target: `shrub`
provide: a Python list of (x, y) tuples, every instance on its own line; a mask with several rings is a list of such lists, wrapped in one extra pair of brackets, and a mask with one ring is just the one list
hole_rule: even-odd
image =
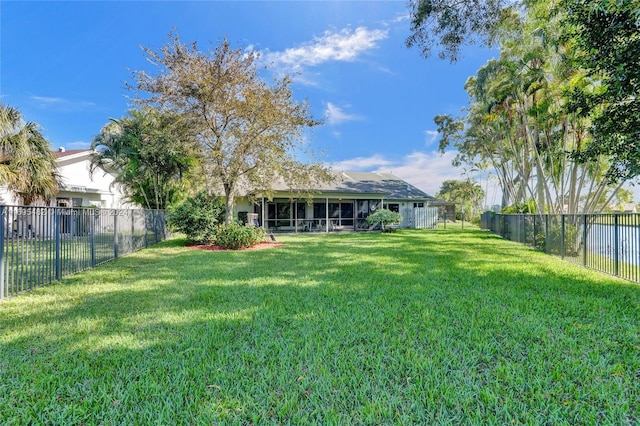
[(242, 248), (246, 248), (259, 243), (265, 239), (266, 234), (263, 228), (251, 226), (245, 226), (235, 223), (229, 224), (231, 225), (222, 224), (217, 227), (215, 237), (214, 243), (224, 248), (236, 250)]
[(517, 214), (536, 213), (535, 201), (529, 199), (525, 204), (521, 204), (517, 203), (504, 208), (501, 211), (502, 214)]
[(224, 200), (222, 198), (210, 195), (203, 191), (188, 199), (168, 214), (167, 222), (171, 229), (184, 233), (189, 240), (196, 243), (205, 244), (211, 243), (216, 238), (216, 231), (219, 224), (224, 222), (226, 209)]
[(392, 232), (396, 230), (388, 225), (400, 223), (402, 220), (402, 215), (396, 212), (389, 210), (385, 209), (381, 209), (370, 215), (366, 219), (368, 224), (372, 226), (380, 224), (383, 232)]

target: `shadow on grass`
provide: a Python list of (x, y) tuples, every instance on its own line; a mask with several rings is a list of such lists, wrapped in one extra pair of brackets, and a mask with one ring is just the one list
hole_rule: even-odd
[(569, 265), (480, 231), (437, 230), (377, 234), (305, 235), (280, 237), (285, 246), (261, 251), (208, 252), (185, 248), (183, 240), (171, 240), (0, 305), (0, 402), (7, 418), (34, 421), (39, 418), (55, 423), (399, 423), (572, 423), (619, 423), (638, 421), (640, 358), (640, 288)]

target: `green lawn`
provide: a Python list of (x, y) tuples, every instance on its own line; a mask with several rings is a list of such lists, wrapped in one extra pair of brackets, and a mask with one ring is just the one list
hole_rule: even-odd
[(554, 424), (637, 424), (640, 420), (640, 286), (593, 272), (475, 229), (450, 229), (400, 232), (393, 234), (364, 233), (354, 234), (278, 236), (284, 247), (258, 251), (208, 252), (183, 247), (184, 240), (171, 240), (30, 293), (0, 302), (0, 424), (163, 424)]

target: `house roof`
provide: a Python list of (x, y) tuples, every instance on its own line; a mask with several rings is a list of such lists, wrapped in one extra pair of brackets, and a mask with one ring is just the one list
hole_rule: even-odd
[[(334, 172), (335, 178), (333, 182), (329, 183), (322, 183), (313, 188), (314, 192), (323, 193), (358, 194), (368, 194), (380, 196), (391, 199), (413, 199), (428, 200), (433, 199), (433, 197), (394, 175), (386, 173), (368, 172), (348, 172)], [(274, 189), (279, 192), (283, 191), (292, 190), (283, 184), (278, 184)]]
[(58, 158), (66, 157), (83, 153), (87, 152), (91, 152), (91, 150), (89, 149), (82, 149), (66, 150), (62, 148), (57, 151), (53, 152), (57, 159)]

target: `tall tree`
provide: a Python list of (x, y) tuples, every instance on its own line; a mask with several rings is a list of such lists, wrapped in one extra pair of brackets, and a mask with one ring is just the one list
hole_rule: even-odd
[(128, 200), (150, 209), (165, 209), (182, 201), (195, 174), (194, 169), (197, 165), (195, 143), (187, 131), (188, 126), (180, 116), (151, 108), (130, 111), (128, 115), (118, 120), (112, 119), (93, 140), (92, 148), (95, 152), (92, 158), (91, 170), (94, 174), (98, 168), (116, 175), (114, 184), (119, 184)]
[(38, 125), (32, 122), (25, 122), (20, 112), (15, 108), (0, 104), (0, 183), (7, 185), (8, 189), (14, 192), (23, 205), (30, 205), (37, 202), (47, 202), (56, 195), (60, 186), (60, 178), (56, 166), (56, 160), (49, 143), (43, 136)]
[[(320, 163), (302, 163), (297, 157), (304, 147), (304, 130), (319, 124), (310, 114), (307, 102), (298, 102), (293, 98), (291, 77), (285, 76), (269, 85), (258, 76), (257, 55), (233, 49), (225, 38), (213, 51), (200, 52), (195, 42), (185, 46), (176, 34), (169, 34), (170, 42), (158, 51), (144, 49), (147, 58), (160, 68), (158, 75), (150, 75), (143, 71), (133, 74), (136, 81), (130, 88), (141, 94), (137, 102), (144, 105), (157, 105), (188, 117), (192, 130), (200, 145), (205, 173), (211, 191), (222, 191), (226, 197), (227, 223), (232, 222), (235, 199), (242, 191), (254, 189), (268, 192), (278, 178), (290, 185), (299, 188), (311, 185), (314, 179), (328, 180), (330, 175)], [(312, 151), (304, 151), (308, 157)]]
[(595, 142), (581, 145), (581, 149), (573, 153), (574, 157), (583, 162), (597, 160), (605, 153), (612, 162), (606, 176), (616, 182), (640, 176), (640, 63), (637, 56), (640, 51), (640, 0), (410, 0), (412, 35), (407, 40), (407, 45), (419, 47), (426, 57), (437, 44), (443, 49), (439, 56), (455, 61), (458, 57), (461, 46), (476, 41), (489, 45), (500, 40), (506, 23), (524, 16), (542, 11), (550, 18), (549, 22), (540, 22), (542, 31), (554, 19), (566, 33), (566, 43), (581, 52), (572, 65), (581, 67), (587, 78), (572, 83), (570, 105), (561, 107), (593, 121), (589, 132)]
[(609, 176), (618, 181), (640, 176), (640, 0), (564, 0), (563, 4), (567, 9), (567, 20), (571, 25), (566, 25), (568, 35), (582, 52), (577, 61), (586, 72), (585, 83), (573, 89), (571, 108), (584, 116), (591, 117), (593, 121), (591, 130), (594, 140), (583, 152), (579, 153), (578, 158), (585, 161), (603, 154), (609, 155), (612, 166), (608, 172)]
[(435, 120), (442, 135), (440, 150), (452, 145), (460, 151), (455, 161), (483, 169), (488, 165), (492, 165), (503, 189), (503, 207), (513, 204), (524, 205), (531, 201), (539, 212), (569, 213), (602, 211), (614, 195), (617, 187), (606, 175), (609, 165), (605, 156), (598, 156), (583, 162), (576, 162), (569, 153), (581, 153), (590, 142), (586, 119), (565, 110), (564, 90), (582, 79), (581, 73), (573, 67), (575, 52), (570, 45), (560, 41), (560, 20), (541, 2), (530, 8), (525, 19), (510, 29), (510, 38), (502, 42), (500, 58), (488, 62), (466, 84), (471, 103), (463, 122), (447, 116), (438, 116)]

